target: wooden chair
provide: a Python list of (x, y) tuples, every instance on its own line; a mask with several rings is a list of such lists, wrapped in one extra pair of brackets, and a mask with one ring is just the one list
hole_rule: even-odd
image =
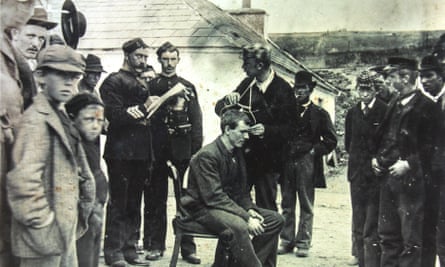
[[(205, 227), (193, 220), (184, 216), (185, 212), (179, 201), (181, 197), (181, 192), (178, 192), (179, 194), (175, 196), (177, 206), (177, 210), (176, 215), (172, 222), (175, 239), (173, 251), (169, 267), (176, 267), (178, 259), (180, 246), (183, 236), (190, 236), (196, 238), (219, 239), (218, 235), (210, 232)], [(179, 178), (178, 180), (177, 172), (174, 170), (172, 170), (173, 178), (174, 182), (179, 188), (184, 189)], [(229, 254), (229, 250), (230, 249), (226, 248), (224, 257), (225, 261), (222, 266), (227, 266), (228, 262)], [(187, 182), (188, 176), (188, 169), (184, 174), (184, 178)], [(169, 164), (170, 169), (175, 168), (173, 165)]]

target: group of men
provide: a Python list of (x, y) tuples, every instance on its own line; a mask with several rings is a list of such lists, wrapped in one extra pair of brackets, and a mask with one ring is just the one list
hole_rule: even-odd
[(386, 66), (373, 68), (360, 74), (357, 78), (357, 90), (359, 102), (348, 111), (345, 122), (345, 147), (349, 155), (348, 169), (353, 215), (353, 249), (359, 266), (434, 266), (438, 254), (441, 266), (445, 266), (444, 247), (444, 227), (445, 205), (443, 205), (444, 152), (443, 138), (444, 120), (444, 73), (445, 51), (441, 39), (432, 55), (425, 56), (419, 64), (414, 58), (390, 57)]

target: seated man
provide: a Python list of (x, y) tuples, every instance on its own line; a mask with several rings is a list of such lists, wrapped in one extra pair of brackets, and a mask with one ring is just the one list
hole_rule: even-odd
[[(191, 159), (187, 187), (181, 200), (181, 202), (185, 209), (198, 222), (220, 236), (215, 258), (215, 266), (221, 263), (222, 242), (230, 248), (231, 255), (230, 266), (254, 267), (261, 266), (276, 266), (276, 259), (279, 234), (283, 224), (283, 219), (277, 212), (256, 207), (252, 202), (248, 192), (245, 161), (242, 152), (242, 148), (249, 135), (250, 121), (247, 115), (237, 110), (228, 110), (221, 116), (221, 128), (223, 132), (216, 140), (199, 150)], [(249, 236), (253, 236), (252, 241)]]

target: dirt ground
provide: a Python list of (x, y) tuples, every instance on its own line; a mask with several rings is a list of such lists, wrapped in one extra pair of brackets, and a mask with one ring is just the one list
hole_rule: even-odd
[[(309, 267), (339, 267), (348, 266), (347, 263), (350, 259), (351, 243), (351, 212), (349, 192), (349, 186), (346, 180), (345, 171), (345, 167), (338, 167), (334, 175), (327, 176), (328, 182), (328, 189), (317, 189), (315, 199), (315, 212), (312, 247), (308, 258), (298, 258), (293, 254), (289, 254), (278, 256), (278, 267), (288, 266)], [(171, 227), (171, 220), (175, 213), (173, 190), (170, 190), (168, 202), (168, 212), (169, 220), (166, 249), (164, 256), (161, 260), (152, 262), (151, 267), (161, 267), (169, 265), (171, 254), (173, 249), (174, 237)], [(202, 263), (198, 266), (210, 267), (213, 261), (213, 255), (216, 244), (216, 240), (208, 239), (196, 239), (198, 255), (201, 257)], [(182, 267), (197, 266), (188, 264), (179, 257), (177, 266)], [(100, 267), (106, 266), (102, 257)], [(278, 197), (278, 203), (281, 197)]]

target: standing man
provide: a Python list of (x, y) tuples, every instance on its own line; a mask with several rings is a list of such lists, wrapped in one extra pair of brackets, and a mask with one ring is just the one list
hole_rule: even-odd
[(104, 154), (108, 169), (110, 197), (107, 209), (104, 248), (105, 262), (114, 267), (126, 267), (127, 263), (148, 266), (148, 262), (138, 257), (135, 246), (137, 242), (140, 225), (140, 215), (142, 195), (144, 186), (148, 180), (153, 158), (150, 128), (145, 118), (147, 114), (147, 109), (152, 102), (145, 79), (140, 77), (145, 68), (148, 55), (148, 47), (139, 37), (125, 42), (122, 47), (124, 54), (124, 62), (122, 67), (118, 72), (112, 73), (106, 78), (100, 88), (100, 93), (105, 105), (105, 116), (109, 123), (107, 138)]
[(248, 190), (246, 168), (242, 148), (245, 142), (249, 138), (250, 126), (250, 121), (247, 115), (237, 110), (228, 110), (221, 116), (221, 128), (223, 132), (217, 139), (204, 147), (193, 156), (190, 163), (190, 169), (187, 189), (181, 199), (181, 203), (191, 216), (208, 229), (218, 234), (220, 238), (216, 252), (214, 266), (218, 266), (222, 263), (221, 252), (223, 248), (221, 241), (230, 248), (231, 255), (230, 266), (257, 267), (276, 267), (276, 252), (278, 244), (278, 234), (282, 227), (283, 219), (277, 212), (256, 207), (252, 202)]
[(11, 230), (12, 248), (14, 255), (20, 258), (20, 267), (55, 267), (78, 266), (76, 251), (76, 239), (83, 235), (87, 229), (87, 221), (92, 209), (95, 197), (95, 183), (77, 132), (73, 127), (63, 108), (63, 104), (75, 93), (79, 81), (85, 67), (84, 58), (70, 47), (55, 45), (44, 50), (39, 54), (36, 77), (43, 91), (35, 97), (35, 101), (24, 114), (17, 131), (17, 136), (13, 151), (13, 158), (14, 168), (8, 173), (7, 182), (7, 194), (13, 217)]
[(96, 95), (94, 96), (98, 96), (98, 94), (96, 90), (95, 91), (96, 86), (99, 81), (102, 74), (102, 73), (106, 72), (103, 68), (101, 61), (99, 57), (93, 54), (88, 54), (86, 58), (86, 65), (85, 72), (82, 79), (79, 84), (78, 89), (79, 89), (79, 93), (82, 93), (87, 92)]
[(444, 73), (439, 61), (434, 56), (430, 55), (422, 59), (420, 67), (420, 80), (425, 91), (430, 94), (437, 107), (440, 111), (437, 115), (438, 120), (435, 126), (436, 131), (429, 134), (436, 136), (431, 168), (431, 175), (425, 175), (425, 189), (426, 191), (423, 240), (422, 263), (422, 267), (435, 267), (436, 251), (439, 256), (441, 266), (445, 266), (445, 204), (443, 204), (445, 199), (445, 142), (443, 139), (445, 132), (444, 117), (445, 119), (445, 105), (444, 94), (445, 90), (444, 83)]
[(348, 167), (348, 180), (350, 184), (353, 224), (353, 239), (356, 245), (359, 266), (364, 267), (380, 267), (380, 250), (377, 229), (378, 220), (379, 194), (379, 180), (372, 171), (371, 160), (375, 155), (377, 146), (374, 142), (376, 131), (382, 120), (386, 111), (386, 104), (377, 97), (376, 73), (365, 71), (357, 79), (357, 89), (360, 102), (351, 108), (347, 113), (345, 123), (345, 146), (346, 150), (349, 154)]
[(48, 31), (56, 27), (58, 23), (48, 21), (48, 16), (46, 10), (42, 7), (36, 7), (32, 16), (28, 21), (25, 26), (19, 29), (14, 29), (11, 31), (13, 44), (16, 49), (24, 56), (30, 66), (31, 70), (35, 71), (37, 64), (37, 56), (40, 51), (47, 40), (48, 36)]
[(376, 156), (372, 161), (372, 166), (375, 173), (381, 177), (380, 199), (378, 231), (381, 242), (381, 266), (416, 267), (421, 266), (424, 216), (425, 184), (425, 176), (430, 168), (434, 137), (434, 114), (438, 114), (433, 102), (416, 89), (417, 69), (417, 63), (414, 59), (400, 58), (390, 58), (387, 62), (397, 68), (393, 82), (394, 88), (400, 92), (399, 96), (390, 103), (381, 126), (378, 130), (377, 144), (379, 144)]
[[(24, 77), (20, 75), (26, 63), (22, 56), (16, 52), (12, 45), (11, 41), (10, 30), (13, 28), (21, 28), (27, 21), (31, 17), (35, 0), (24, 1), (10, 0), (0, 0), (0, 39), (0, 82), (1, 86), (0, 95), (0, 230), (0, 266), (14, 266), (18, 264), (14, 261), (11, 251), (10, 234), (11, 216), (6, 197), (6, 173), (11, 169), (11, 148), (14, 141), (14, 130), (20, 120), (24, 107), (22, 80)], [(28, 67), (28, 80), (32, 80), (32, 74)]]
[(232, 106), (238, 106), (249, 112), (255, 120), (256, 126), (246, 146), (246, 161), (250, 186), (254, 185), (256, 202), (259, 207), (277, 211), (276, 201), (277, 175), (281, 172), (282, 166), (280, 159), (284, 139), (281, 133), (285, 124), (287, 124), (291, 117), (291, 111), (293, 104), (293, 96), (291, 87), (287, 82), (275, 73), (271, 66), (271, 53), (270, 48), (260, 44), (256, 44), (243, 47), (243, 63), (242, 67), (248, 76), (242, 81), (234, 91), (218, 101), (215, 108), (216, 114), (221, 115), (228, 108)]
[[(329, 114), (323, 109), (317, 106), (309, 99), (317, 83), (312, 80), (312, 74), (305, 71), (301, 71), (295, 74), (294, 95), (295, 104), (292, 109), (293, 115), (293, 119), (289, 124), (286, 132), (287, 142), (284, 152), (285, 161), (283, 182), (281, 187), (282, 191), (282, 200), (281, 204), (285, 221), (283, 229), (281, 233), (281, 244), (278, 253), (281, 254), (292, 252), (294, 247), (297, 247), (296, 257), (306, 257), (308, 256), (312, 238), (313, 216), (313, 211), (315, 187), (326, 188), (326, 183), (323, 168), (323, 161), (322, 156), (328, 154), (336, 147), (337, 141), (335, 130), (331, 121)], [(297, 235), (295, 235), (296, 223), (295, 215), (296, 197), (297, 193), (300, 206), (300, 218)]]
[[(179, 83), (188, 89), (189, 95), (181, 94), (171, 97), (154, 116), (152, 121), (153, 143), (156, 161), (150, 183), (145, 188), (145, 207), (144, 248), (148, 250), (147, 260), (157, 260), (161, 258), (165, 249), (165, 243), (167, 224), (167, 211), (168, 179), (169, 169), (167, 165), (167, 160), (178, 172), (178, 179), (182, 179), (191, 157), (195, 153), (201, 148), (203, 138), (202, 127), (202, 115), (198, 100), (197, 93), (193, 84), (176, 74), (176, 67), (180, 60), (178, 48), (166, 41), (157, 51), (158, 60), (162, 68), (162, 74), (150, 81), (149, 86), (152, 95), (161, 96), (167, 92), (174, 86)], [(181, 252), (183, 259), (192, 264), (200, 264), (200, 260), (196, 255), (196, 245), (191, 237), (186, 236), (182, 239)], [(174, 192), (178, 196), (178, 189), (175, 182)]]

